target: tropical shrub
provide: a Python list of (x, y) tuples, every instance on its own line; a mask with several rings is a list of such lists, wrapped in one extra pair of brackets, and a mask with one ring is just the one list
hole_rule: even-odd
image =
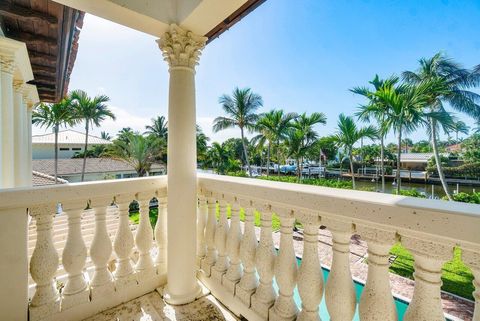
[[(467, 203), (480, 204), (480, 192), (473, 193), (471, 194), (463, 192), (462, 192), (455, 194), (452, 196), (455, 201)], [(446, 197), (441, 198), (444, 199), (446, 199)]]
[[(413, 189), (402, 189), (404, 190), (400, 190), (399, 195), (412, 197), (421, 198), (426, 198), (426, 196), (418, 191), (419, 190)], [(396, 191), (393, 193), (396, 194)]]
[[(454, 167), (444, 167), (443, 169), (446, 177), (457, 178), (467, 178), (476, 179), (480, 178), (480, 162), (473, 163), (467, 163), (463, 165)], [(432, 166), (427, 167), (427, 171), (431, 173), (435, 176), (438, 176), (438, 173), (436, 167)]]

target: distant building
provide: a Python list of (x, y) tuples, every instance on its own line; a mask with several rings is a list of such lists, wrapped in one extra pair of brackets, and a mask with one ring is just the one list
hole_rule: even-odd
[[(85, 181), (90, 181), (136, 177), (138, 176), (134, 168), (124, 161), (107, 158), (88, 158), (87, 160), (85, 174)], [(81, 176), (83, 159), (79, 158), (74, 159), (58, 159), (58, 177), (71, 183), (81, 181)], [(42, 182), (47, 184), (35, 184), (38, 185), (43, 185), (54, 184), (54, 159), (47, 159), (35, 160), (35, 158), (32, 162), (33, 171), (45, 176), (50, 176), (51, 178), (47, 180), (42, 180)], [(161, 164), (154, 164), (149, 174), (151, 176), (160, 175), (165, 174), (165, 166)]]
[(418, 170), (422, 171), (426, 170), (427, 164), (429, 159), (430, 159), (435, 155), (432, 153), (402, 153), (401, 156), (401, 168), (403, 169), (414, 170)]
[(449, 153), (458, 153), (462, 151), (462, 147), (461, 143), (457, 143), (459, 144), (455, 144), (448, 146), (445, 147), (445, 151)]
[[(86, 134), (72, 130), (62, 130), (58, 134), (58, 159), (68, 159), (73, 157), (77, 152), (81, 153), (84, 149), (85, 140)], [(32, 137), (32, 159), (54, 159), (54, 155), (55, 149), (54, 150), (55, 134), (53, 133), (48, 133), (50, 134), (36, 135)], [(102, 145), (113, 144), (109, 141), (89, 134), (88, 141), (88, 147), (95, 145)]]

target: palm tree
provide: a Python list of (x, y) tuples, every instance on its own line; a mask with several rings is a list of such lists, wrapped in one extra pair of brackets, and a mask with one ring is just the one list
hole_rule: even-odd
[[(417, 84), (434, 81), (438, 86), (432, 86), (428, 94), (428, 100), (425, 106), (430, 110), (430, 114), (434, 115), (445, 112), (445, 104), (448, 104), (454, 110), (470, 116), (477, 120), (480, 120), (480, 95), (471, 91), (467, 90), (480, 84), (480, 68), (478, 66), (471, 71), (463, 67), (440, 52), (428, 59), (424, 58), (419, 60), (420, 67), (415, 71), (405, 71), (402, 76), (408, 83)], [(448, 199), (452, 200), (445, 179), (440, 159), (438, 148), (438, 130), (439, 125), (434, 116), (429, 118), (429, 131), (432, 147), (433, 148), (437, 169), (443, 188)]]
[(145, 126), (146, 130), (143, 134), (151, 134), (163, 139), (167, 140), (168, 132), (168, 123), (165, 118), (164, 116), (157, 116), (157, 118), (151, 118), (152, 124), (153, 125), (149, 125)]
[(214, 142), (207, 152), (207, 158), (211, 164), (213, 168), (215, 168), (218, 174), (224, 174), (231, 168), (237, 167), (240, 162), (232, 157), (232, 151), (227, 148), (224, 144), (219, 144), (218, 142)]
[(360, 140), (364, 138), (374, 139), (378, 137), (378, 132), (376, 128), (370, 125), (370, 126), (362, 128), (358, 128), (353, 118), (345, 115), (343, 113), (339, 115), (338, 125), (337, 123), (338, 129), (336, 133), (333, 138), (339, 148), (344, 148), (348, 156), (350, 164), (350, 168), (352, 175), (352, 181), (353, 189), (355, 189), (355, 176), (353, 164), (353, 146)]
[(325, 114), (319, 112), (315, 112), (308, 116), (304, 113), (296, 117), (293, 123), (293, 127), (302, 134), (301, 148), (305, 151), (300, 159), (301, 163), (297, 163), (297, 169), (300, 174), (299, 179), (301, 179), (301, 175), (303, 164), (303, 159), (308, 150), (315, 142), (318, 136), (317, 132), (315, 131), (313, 127), (318, 124), (326, 124), (327, 119)]
[[(257, 143), (262, 149), (266, 142), (268, 143), (267, 150), (267, 176), (269, 176), (271, 153), (271, 149), (274, 143), (277, 147), (277, 162), (279, 162), (280, 156), (280, 150), (279, 146), (281, 141), (285, 139), (288, 131), (293, 125), (291, 121), (297, 117), (297, 113), (286, 113), (282, 110), (276, 110), (274, 109), (261, 115), (256, 125), (257, 126), (257, 130), (260, 134), (251, 139), (253, 143)], [(277, 168), (278, 176), (280, 172)]]
[(458, 120), (460, 121), (455, 121), (453, 124), (453, 130), (455, 131), (456, 137), (456, 143), (459, 143), (459, 133), (464, 133), (462, 134), (468, 135), (469, 131), (469, 126), (467, 126), (465, 122)]
[[(425, 94), (429, 87), (429, 84), (423, 84), (418, 86), (414, 86), (406, 84), (402, 84), (396, 87), (394, 83), (387, 83), (374, 93), (375, 99), (381, 105), (386, 106), (384, 115), (385, 125), (380, 127), (380, 134), (387, 128), (392, 128), (398, 137), (397, 154), (397, 168), (396, 173), (397, 193), (400, 193), (401, 187), (401, 178), (400, 173), (401, 157), (402, 135), (410, 133), (416, 129), (421, 123), (424, 116), (422, 109), (426, 101), (426, 96)], [(366, 108), (371, 108), (375, 109), (375, 105)]]
[(41, 103), (35, 108), (32, 114), (32, 123), (41, 127), (50, 128), (52, 128), (54, 133), (54, 170), (55, 184), (57, 184), (58, 168), (58, 133), (61, 126), (72, 126), (75, 122), (71, 108), (71, 103), (68, 99), (64, 99), (59, 102), (52, 104), (47, 104)]
[(115, 116), (105, 103), (110, 99), (104, 95), (95, 96), (93, 99), (89, 97), (85, 91), (79, 90), (71, 92), (71, 97), (77, 119), (85, 121), (85, 130), (86, 132), (84, 150), (85, 152), (83, 160), (81, 180), (83, 183), (84, 179), (87, 156), (88, 141), (89, 129), (94, 126), (99, 127), (101, 122), (108, 118), (115, 120)]
[(207, 137), (199, 125), (197, 123), (196, 128), (196, 137), (197, 155), (197, 159), (200, 161), (205, 161), (207, 149), (208, 149), (208, 142), (211, 138)]
[(102, 139), (110, 141), (112, 138), (110, 134), (104, 131), (101, 131), (101, 137)]
[(373, 118), (377, 121), (380, 141), (380, 167), (382, 186), (382, 192), (385, 192), (385, 169), (384, 165), (385, 151), (385, 142), (384, 144), (385, 137), (391, 129), (388, 121), (387, 123), (386, 111), (389, 106), (384, 104), (378, 99), (376, 97), (375, 92), (380, 90), (383, 86), (392, 86), (398, 82), (398, 77), (393, 76), (385, 80), (381, 80), (378, 75), (375, 75), (374, 79), (369, 82), (373, 86), (375, 91), (371, 91), (365, 87), (356, 87), (350, 90), (354, 93), (361, 95), (368, 99), (368, 105), (360, 105), (360, 109), (355, 115), (360, 119), (369, 122)]
[(473, 132), (478, 134), (479, 132), (480, 134), (480, 120), (478, 120), (478, 122), (477, 120), (475, 124), (476, 128), (475, 126), (472, 130)]
[(215, 118), (213, 126), (213, 131), (216, 132), (229, 128), (240, 127), (242, 144), (246, 162), (250, 177), (252, 174), (245, 139), (244, 131), (247, 130), (251, 132), (255, 129), (255, 126), (258, 116), (255, 112), (263, 105), (263, 101), (260, 95), (252, 92), (250, 88), (238, 89), (240, 88), (235, 88), (231, 96), (224, 94), (219, 99), (219, 103), (221, 104), (224, 111), (227, 115), (227, 117), (222, 116)]
[(146, 136), (147, 137), (135, 133), (124, 136), (128, 138), (127, 141), (116, 139), (107, 149), (104, 153), (103, 156), (125, 161), (135, 169), (139, 177), (147, 176), (150, 171), (151, 167), (166, 149), (165, 140), (156, 137), (152, 135)]

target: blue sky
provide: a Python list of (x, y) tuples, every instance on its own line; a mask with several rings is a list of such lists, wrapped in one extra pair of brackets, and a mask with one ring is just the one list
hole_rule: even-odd
[[(217, 99), (222, 93), (230, 93), (235, 86), (250, 87), (264, 98), (264, 111), (277, 108), (298, 112), (324, 112), (328, 119), (328, 124), (317, 128), (321, 136), (334, 133), (339, 112), (352, 115), (362, 99), (347, 91), (354, 86), (365, 85), (377, 73), (382, 77), (416, 68), (418, 59), (443, 51), (469, 68), (480, 63), (480, 0), (438, 0), (350, 0), (269, 0), (219, 38), (210, 43), (203, 52), (197, 71), (197, 118), (204, 131), (214, 140), (222, 141), (228, 137), (240, 135), (236, 129), (214, 134), (210, 130), (213, 119), (223, 113)], [(87, 14), (80, 38), (79, 52), (70, 83), (70, 89), (83, 89), (94, 95), (99, 93), (106, 94), (111, 98), (111, 106), (118, 118), (116, 122), (108, 121), (94, 133), (105, 130), (113, 134), (124, 126), (142, 130), (152, 116), (166, 115), (168, 99), (168, 70), (153, 37)], [(420, 131), (409, 136), (415, 140), (424, 138), (424, 133)], [(464, 119), (468, 124), (474, 124), (468, 119)], [(36, 134), (44, 131), (35, 129)]]

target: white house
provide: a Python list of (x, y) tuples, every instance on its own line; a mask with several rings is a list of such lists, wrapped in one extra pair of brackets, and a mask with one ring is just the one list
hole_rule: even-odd
[[(86, 134), (73, 130), (69, 129), (67, 130), (59, 131), (58, 136), (58, 159), (69, 159), (77, 153), (83, 152)], [(54, 159), (55, 145), (55, 133), (47, 133), (49, 134), (37, 135), (32, 136), (32, 159)], [(88, 140), (88, 149), (94, 145), (105, 145), (112, 144), (112, 142), (93, 135), (89, 135)]]

